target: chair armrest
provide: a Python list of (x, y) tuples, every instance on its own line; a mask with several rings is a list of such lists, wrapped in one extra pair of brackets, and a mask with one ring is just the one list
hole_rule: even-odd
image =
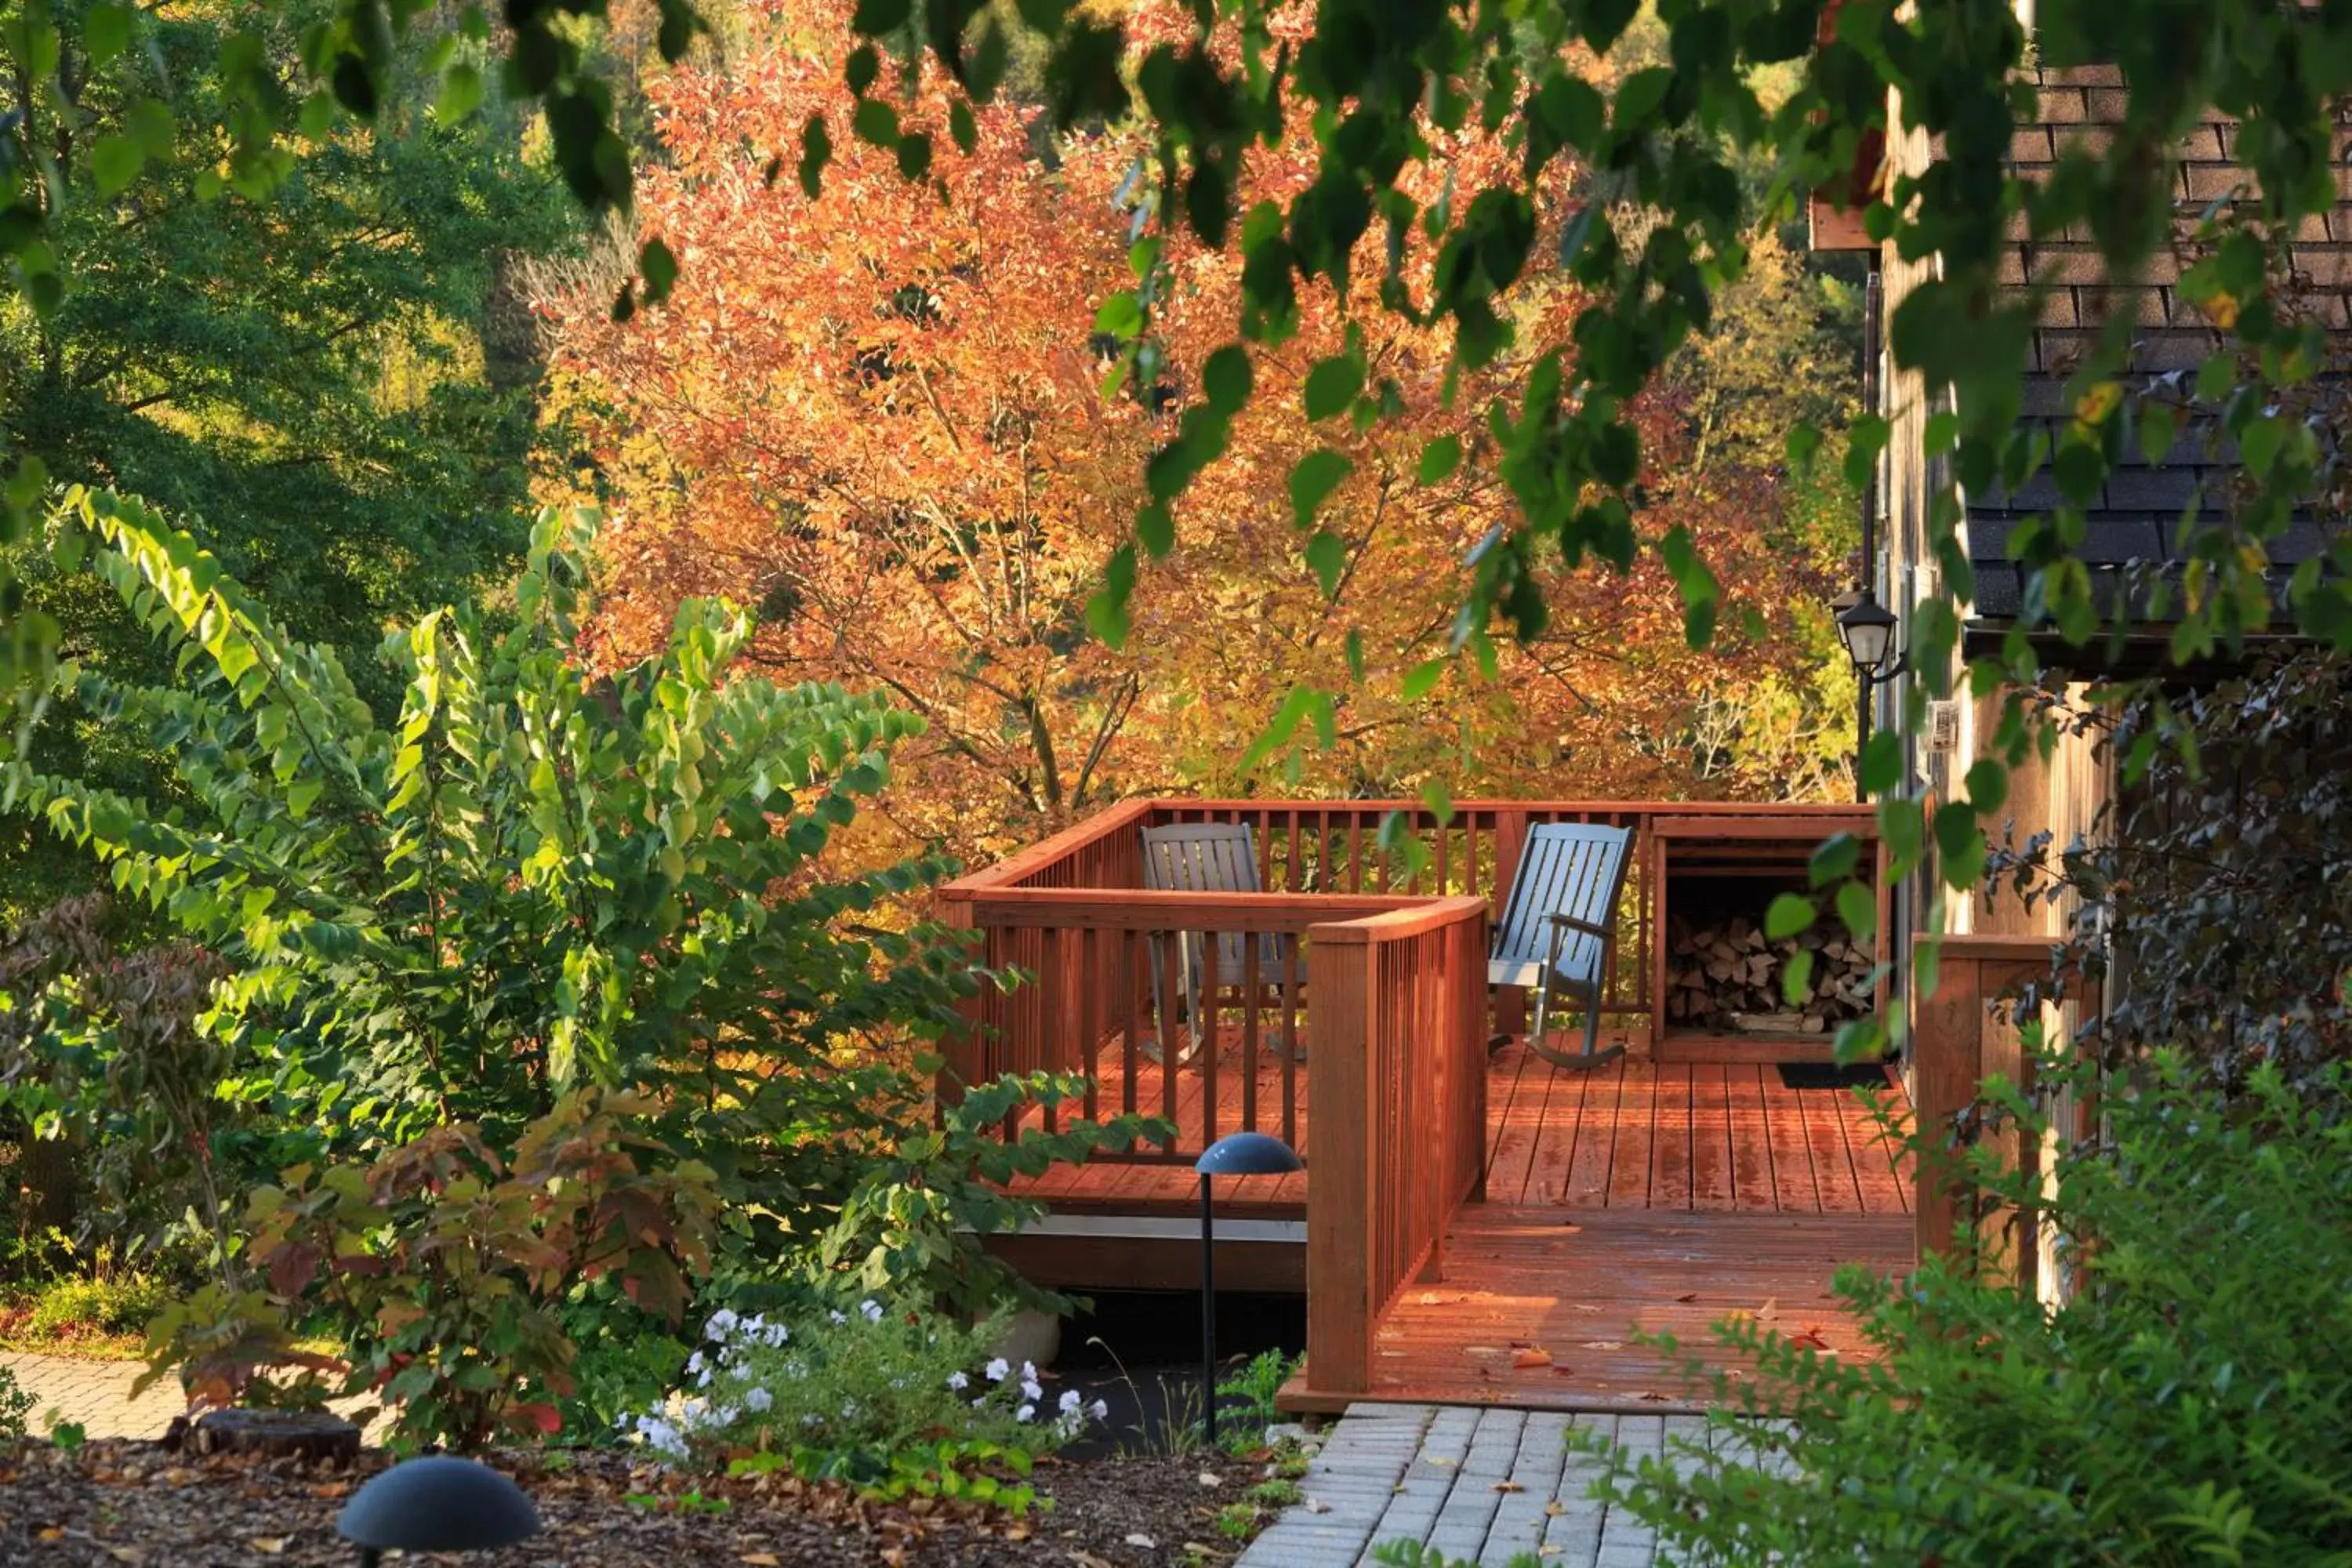
[(1543, 917), (1548, 923), (1574, 930), (1604, 941), (1612, 941), (1616, 933), (1612, 929), (1590, 921), (1563, 913), (1553, 913)]

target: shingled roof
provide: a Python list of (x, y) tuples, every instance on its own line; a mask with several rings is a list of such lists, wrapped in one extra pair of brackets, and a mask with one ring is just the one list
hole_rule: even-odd
[[(2050, 285), (2023, 392), (2025, 417), (2054, 428), (2069, 416), (2064, 384), (2107, 321), (2120, 315), (2137, 321), (2129, 370), (2134, 380), (2173, 371), (2191, 373), (2225, 342), (2224, 335), (2177, 286), (2183, 261), (2178, 252), (2155, 255), (2130, 279), (2112, 278), (2088, 234), (2075, 230), (2036, 241), (2026, 237), (2020, 219), (2017, 242), (2002, 261), (2005, 283)], [(2166, 572), (2177, 565), (2176, 535), (2192, 500), (2208, 512), (2225, 504), (2236, 452), (2193, 416), (2171, 449), (2153, 465), (2134, 448), (2085, 511), (2086, 534), (2080, 556), (2116, 590), (2135, 573)], [(2026, 179), (2047, 174), (2071, 145), (2103, 151), (2126, 113), (2121, 73), (2111, 66), (2039, 71), (2038, 118), (2012, 134), (2012, 164)], [(2014, 525), (2058, 505), (2060, 494), (2045, 469), (2013, 492), (1969, 496), (1967, 542), (1978, 585), (1972, 616), (1987, 631), (2014, 619), (2022, 610), (2021, 569), (2007, 554)], [(2294, 300), (2352, 346), (2352, 178), (2338, 163), (2338, 203), (2330, 212), (2306, 219), (2291, 246)], [(2176, 235), (2189, 237), (2215, 203), (2242, 193), (2252, 178), (2233, 159), (2236, 123), (2215, 114), (2180, 143), (2176, 171)], [(2326, 553), (2329, 531), (2305, 514), (2269, 550), (2282, 605), (2286, 578), (2297, 563)]]

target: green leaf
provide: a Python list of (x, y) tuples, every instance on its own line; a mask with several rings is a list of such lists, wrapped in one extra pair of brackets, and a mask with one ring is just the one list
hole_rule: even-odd
[(1812, 949), (1801, 949), (1790, 956), (1782, 972), (1782, 995), (1790, 1006), (1801, 1006), (1812, 999), (1811, 975), (1816, 955)]
[(478, 109), (485, 97), (485, 84), (480, 71), (469, 62), (457, 61), (451, 64), (443, 76), (434, 111), (436, 120), (445, 125), (454, 125), (466, 120)]
[(1817, 921), (1818, 911), (1812, 901), (1803, 895), (1790, 891), (1784, 891), (1776, 895), (1767, 909), (1764, 922), (1766, 935), (1769, 940), (1780, 941), (1793, 937), (1811, 928)]
[(297, 819), (305, 817), (322, 792), (323, 782), (313, 777), (294, 781), (288, 788), (286, 799), (289, 813)]
[(161, 100), (143, 99), (131, 102), (124, 115), (125, 131), (149, 158), (163, 159), (171, 156), (176, 135), (176, 123), (171, 111)]
[(137, 179), (144, 163), (144, 155), (137, 142), (125, 134), (111, 133), (100, 138), (91, 148), (89, 165), (99, 195), (103, 197), (119, 194)]
[(678, 270), (677, 259), (666, 243), (657, 237), (646, 241), (641, 249), (640, 268), (646, 281), (645, 299), (647, 303), (658, 303), (667, 299), (675, 283)]
[(1351, 459), (1327, 447), (1307, 455), (1294, 467), (1288, 482), (1294, 514), (1294, 525), (1303, 530), (1313, 527), (1318, 508), (1354, 468)]
[(1433, 438), (1424, 446), (1418, 465), (1418, 481), (1425, 486), (1440, 483), (1453, 474), (1458, 468), (1464, 453), (1460, 437), (1450, 434)]
[(831, 159), (833, 148), (823, 115), (813, 115), (804, 125), (803, 135), (803, 154), (799, 164), (798, 176), (805, 195), (813, 201), (821, 195), (823, 171)]
[(899, 137), (899, 116), (893, 106), (877, 99), (866, 98), (859, 101), (853, 115), (853, 130), (859, 139), (885, 151), (894, 151)]
[(1869, 887), (1861, 882), (1851, 880), (1840, 885), (1836, 896), (1836, 910), (1841, 921), (1851, 934), (1862, 941), (1870, 941), (1876, 935), (1876, 901)]
[(1108, 297), (1095, 313), (1092, 330), (1124, 341), (1133, 338), (1144, 329), (1145, 316), (1137, 295), (1132, 290), (1123, 290)]
[(128, 48), (132, 37), (135, 13), (131, 5), (109, 0), (89, 6), (83, 17), (83, 42), (92, 66), (103, 68)]
[(1303, 401), (1305, 412), (1309, 420), (1319, 420), (1336, 416), (1348, 408), (1361, 390), (1365, 370), (1360, 361), (1352, 354), (1341, 353), (1323, 359), (1310, 372), (1304, 385)]
[(1202, 384), (1210, 407), (1226, 416), (1237, 413), (1246, 403), (1253, 388), (1253, 370), (1246, 350), (1237, 343), (1228, 343), (1213, 352), (1203, 367)]
[(1327, 600), (1336, 598), (1347, 558), (1346, 542), (1332, 533), (1318, 531), (1309, 542), (1305, 552), (1307, 562), (1316, 577)]
[(1859, 861), (1862, 842), (1853, 834), (1839, 833), (1823, 841), (1813, 852), (1809, 860), (1809, 884), (1816, 889), (1831, 885), (1851, 875)]
[(1444, 674), (1449, 662), (1439, 658), (1423, 662), (1406, 672), (1401, 683), (1401, 696), (1405, 702), (1417, 702), (1434, 689)]

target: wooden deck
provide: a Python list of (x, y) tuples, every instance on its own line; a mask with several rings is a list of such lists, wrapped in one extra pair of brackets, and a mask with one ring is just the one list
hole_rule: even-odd
[[(1773, 1065), (1656, 1064), (1634, 1056), (1591, 1072), (1559, 1070), (1515, 1045), (1495, 1055), (1488, 1070), (1486, 1205), (1498, 1207), (1902, 1215), (1909, 1213), (1911, 1184), (1880, 1140), (1880, 1130), (1859, 1097), (1847, 1090), (1790, 1090)], [(1197, 1212), (1197, 1181), (1188, 1161), (1179, 1163), (1095, 1163), (1057, 1167), (1016, 1187), (1066, 1214), (1191, 1215)], [(1261, 1063), (1250, 1092), (1237, 1039), (1231, 1029), (1220, 1053), (1214, 1121), (1208, 1124), (1202, 1074), (1189, 1070), (1180, 1078), (1174, 1117), (1187, 1129), (1230, 1132), (1252, 1124), (1278, 1135), (1285, 1131), (1278, 1070)], [(1223, 1182), (1216, 1190), (1218, 1213), (1247, 1217), (1303, 1218), (1306, 1177), (1297, 1175)], [(1097, 1070), (1097, 1110), (1105, 1115), (1129, 1108), (1121, 1052), (1107, 1047)], [(1311, 1117), (1301, 1074), (1290, 1119), (1295, 1146), (1312, 1158)], [(1161, 1077), (1155, 1067), (1138, 1082), (1139, 1110), (1161, 1114)]]
[[(1292, 1410), (1335, 1410), (1363, 1400), (1667, 1413), (1702, 1408), (1705, 1391), (1684, 1387), (1634, 1331), (1667, 1331), (1711, 1365), (1726, 1364), (1710, 1328), (1740, 1312), (1836, 1354), (1866, 1354), (1853, 1325), (1829, 1297), (1829, 1282), (1843, 1264), (1907, 1268), (1914, 1254), (1909, 1162), (1890, 1152), (1871, 1110), (1852, 1089), (1790, 1089), (1774, 1064), (1658, 1064), (1635, 1055), (1588, 1073), (1556, 1068), (1515, 1045), (1496, 1054), (1488, 1067), (1486, 1198), (1464, 1207), (1446, 1235), (1438, 1278), (1405, 1287), (1381, 1319), (1370, 1393), (1327, 1397), (1302, 1381), (1285, 1391)], [(1189, 1164), (1100, 1163), (1057, 1169), (1020, 1185), (1066, 1215), (1192, 1217), (1199, 1191)], [(1100, 1259), (1106, 1279), (1060, 1282), (1105, 1288), (1144, 1275), (1165, 1286), (1189, 1283), (1192, 1243), (1171, 1239), (1161, 1260), (1105, 1237), (1074, 1255)], [(1305, 1176), (1220, 1183), (1220, 1216), (1303, 1220)], [(1230, 1132), (1246, 1124), (1239, 1047), (1227, 1040), (1219, 1063), (1215, 1128)], [(1202, 1074), (1187, 1072), (1177, 1094), (1184, 1126), (1208, 1131)], [(1276, 1071), (1261, 1068), (1255, 1100), (1260, 1128), (1282, 1131)], [(1097, 1090), (1101, 1112), (1122, 1108), (1126, 1088), (1116, 1052), (1107, 1052)], [(1301, 1078), (1291, 1121), (1311, 1157), (1311, 1121)], [(1237, 1261), (1252, 1279), (1285, 1278), (1256, 1256)], [(1145, 1081), (1155, 1095), (1163, 1092), (1156, 1068)]]

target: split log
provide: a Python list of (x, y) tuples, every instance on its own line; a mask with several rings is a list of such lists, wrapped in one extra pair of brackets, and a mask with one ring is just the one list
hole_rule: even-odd
[(184, 1441), (196, 1455), (231, 1454), (268, 1458), (291, 1458), (306, 1463), (342, 1468), (353, 1463), (361, 1453), (361, 1427), (330, 1412), (231, 1408), (205, 1413), (186, 1431)]

